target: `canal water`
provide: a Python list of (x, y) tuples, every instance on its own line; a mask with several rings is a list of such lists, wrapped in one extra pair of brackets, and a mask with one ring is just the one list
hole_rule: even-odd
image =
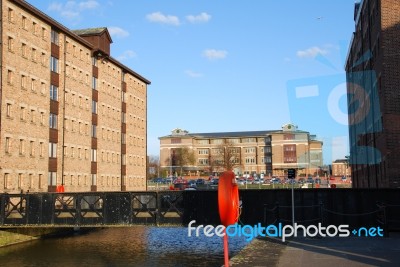
[[(151, 267), (160, 266), (222, 266), (224, 262), (223, 257), (223, 241), (220, 236), (208, 237), (203, 236), (197, 237), (188, 237), (187, 227), (157, 227), (135, 226), (120, 228), (105, 228), (84, 233), (80, 232), (70, 235), (53, 237), (7, 247), (0, 248), (0, 266), (7, 266), (20, 267), (24, 266), (41, 267), (70, 267), (103, 266), (112, 267), (147, 266)], [(238, 253), (248, 242), (242, 237), (229, 237), (230, 257)]]

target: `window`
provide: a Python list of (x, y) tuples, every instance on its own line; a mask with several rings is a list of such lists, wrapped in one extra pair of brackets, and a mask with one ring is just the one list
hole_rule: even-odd
[(57, 45), (59, 44), (59, 35), (57, 31), (56, 33), (56, 31), (52, 29), (51, 32), (51, 42)]
[(44, 144), (45, 143), (41, 142), (39, 144), (39, 155), (40, 157), (44, 157)]
[(37, 24), (38, 23), (34, 22), (32, 24), (32, 30), (35, 35), (37, 35), (38, 30), (37, 29)]
[(6, 106), (6, 115), (9, 119), (11, 117), (12, 113), (12, 105), (9, 103), (7, 103)]
[(22, 56), (26, 58), (27, 56), (27, 45), (24, 43), (23, 42), (21, 47), (22, 55)]
[(55, 172), (49, 172), (48, 175), (48, 185), (51, 186), (55, 186), (57, 181), (57, 173)]
[(25, 75), (21, 75), (21, 87), (22, 89), (26, 89), (27, 88), (26, 85), (26, 76)]
[(12, 37), (8, 37), (8, 51), (13, 52), (14, 52), (14, 39)]
[(23, 187), (23, 174), (21, 173), (19, 173), (18, 176), (17, 185), (19, 190), (20, 189)]
[(123, 90), (121, 93), (121, 98), (122, 102), (126, 102), (125, 92)]
[(97, 183), (97, 174), (93, 173), (92, 176), (92, 185), (96, 185)]
[(248, 164), (254, 164), (256, 161), (254, 157), (246, 157), (245, 159), (245, 163)]
[(43, 180), (43, 174), (39, 174), (38, 183), (38, 188), (41, 189), (42, 188)]
[(31, 79), (31, 91), (35, 92), (36, 88), (36, 80), (35, 79)]
[(24, 155), (25, 151), (25, 147), (24, 140), (22, 139), (20, 139), (19, 149), (19, 153), (20, 155)]
[(126, 123), (126, 114), (127, 113), (123, 112), (121, 114), (122, 119), (122, 123)]
[(284, 134), (284, 140), (294, 140), (295, 139), (295, 135), (293, 134)]
[(29, 175), (28, 184), (29, 182), (28, 187), (31, 188), (33, 187), (33, 174), (30, 173)]
[(54, 143), (50, 142), (49, 145), (49, 158), (56, 158), (57, 156), (57, 143)]
[(199, 149), (198, 152), (199, 155), (208, 155), (209, 154), (209, 150), (207, 149)]
[(91, 149), (91, 161), (93, 162), (97, 162), (97, 150), (95, 149)]
[(95, 89), (96, 91), (97, 87), (97, 78), (96, 77), (92, 77), (92, 89)]
[(43, 126), (44, 124), (44, 118), (45, 120), (44, 116), (44, 112), (40, 112), (40, 122)]
[(32, 61), (36, 62), (37, 60), (37, 50), (34, 48), (32, 48)]
[(52, 56), (51, 55), (50, 66), (51, 71), (58, 73), (58, 59)]
[(24, 16), (22, 16), (22, 28), (25, 29), (26, 29), (27, 25), (27, 18)]
[(32, 156), (33, 157), (35, 153), (34, 146), (34, 141), (30, 141), (30, 147), (29, 148), (30, 152), (30, 156)]
[(172, 138), (171, 140), (171, 144), (177, 144), (181, 143), (181, 138)]
[(223, 139), (215, 139), (211, 141), (213, 142), (211, 143), (216, 144), (222, 144), (223, 143)]
[(208, 165), (208, 159), (202, 158), (204, 159), (199, 159), (199, 165)]
[(21, 121), (25, 121), (26, 119), (26, 108), (25, 107), (21, 107), (20, 118)]
[(92, 113), (97, 114), (97, 102), (93, 100), (92, 101)]
[(44, 39), (45, 41), (47, 33), (46, 32), (46, 28), (42, 27), (41, 36), (42, 34), (42, 39)]
[(54, 85), (50, 85), (50, 99), (56, 101), (58, 100), (58, 87)]
[(91, 128), (91, 137), (92, 137), (96, 138), (97, 136), (97, 126), (96, 125), (92, 125)]
[(126, 165), (126, 154), (122, 154), (122, 165)]
[(14, 10), (10, 8), (8, 8), (8, 21), (10, 22), (14, 22)]
[(96, 57), (92, 57), (92, 64), (93, 66), (97, 66), (97, 58)]
[(245, 148), (245, 153), (249, 153), (247, 154), (251, 153), (249, 154), (254, 153), (256, 152), (256, 148), (254, 147), (247, 147), (249, 148)]
[(121, 140), (122, 138), (121, 142), (122, 144), (126, 144), (126, 134), (124, 133), (121, 134)]
[(296, 145), (284, 145), (283, 148), (284, 163), (296, 163), (297, 161), (296, 149)]
[(10, 153), (11, 151), (11, 139), (10, 137), (6, 137), (5, 142), (5, 153)]
[(13, 84), (13, 74), (12, 70), (8, 70), (7, 73), (7, 83), (9, 84)]
[(50, 113), (49, 120), (49, 127), (52, 129), (57, 129), (57, 115), (53, 113)]
[(42, 52), (41, 55), (41, 64), (44, 66), (48, 65), (47, 64), (47, 57), (45, 52)]

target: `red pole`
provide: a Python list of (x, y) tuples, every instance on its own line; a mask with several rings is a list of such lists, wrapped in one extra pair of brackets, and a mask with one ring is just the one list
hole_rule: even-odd
[(224, 265), (225, 267), (229, 267), (230, 266), (229, 263), (229, 259), (228, 242), (228, 235), (226, 233), (226, 227), (224, 230)]

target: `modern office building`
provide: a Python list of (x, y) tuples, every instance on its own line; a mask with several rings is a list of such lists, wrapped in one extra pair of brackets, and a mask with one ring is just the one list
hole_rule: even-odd
[[(259, 175), (263, 174), (266, 177), (278, 176), (283, 177), (287, 175), (287, 169), (292, 168), (297, 169), (297, 176), (317, 175), (323, 164), (322, 149), (322, 142), (317, 140), (315, 136), (309, 134), (309, 132), (298, 130), (296, 126), (292, 124), (286, 124), (279, 130), (238, 132), (194, 133), (192, 134), (187, 131), (180, 129), (174, 129), (170, 135), (159, 137), (160, 141), (160, 164), (164, 175), (174, 175), (182, 170), (185, 175), (207, 175), (221, 172), (226, 170), (226, 162), (229, 161), (233, 171), (238, 175)], [(179, 153), (186, 150), (191, 151), (194, 155), (194, 159), (190, 164), (186, 162), (183, 167), (179, 162)]]
[(352, 173), (353, 187), (364, 188), (377, 188), (400, 187), (400, 95), (399, 91), (400, 79), (400, 0), (363, 0), (355, 5), (354, 19), (355, 23), (355, 28), (350, 45), (346, 65), (348, 100), (350, 148), (350, 161)]
[(19, 0), (2, 0), (1, 5), (0, 62), (1, 66), (0, 111), (0, 192), (53, 192), (57, 190), (68, 192), (91, 191), (107, 191), (146, 190), (146, 144), (147, 88), (149, 81), (115, 59), (109, 54), (112, 41), (107, 28), (100, 28), (72, 31), (51, 18), (25, 1)]

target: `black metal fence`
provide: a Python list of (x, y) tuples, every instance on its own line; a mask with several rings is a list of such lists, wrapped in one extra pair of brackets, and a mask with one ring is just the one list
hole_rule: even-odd
[[(0, 194), (0, 227), (58, 227), (81, 226), (93, 227), (124, 226), (138, 224), (161, 225), (186, 225), (194, 219), (197, 225), (202, 224), (219, 225), (220, 221), (218, 211), (218, 198), (216, 190), (192, 191), (123, 192), (103, 192)], [(317, 189), (294, 189), (294, 200), (295, 222), (305, 225), (320, 223), (328, 225), (334, 225), (347, 224), (353, 227), (383, 226), (388, 231), (400, 230), (400, 189)], [(242, 204), (239, 223), (251, 225), (260, 223), (271, 224), (278, 222), (285, 224), (292, 223), (291, 189), (262, 190), (256, 189), (248, 190), (240, 190), (239, 195)]]
[[(258, 190), (251, 192), (242, 192), (243, 209), (241, 218), (241, 222), (245, 224), (254, 224), (260, 222), (268, 225), (277, 223), (288, 224), (296, 223), (304, 225), (315, 225), (319, 223), (323, 225), (339, 225), (344, 224), (354, 227), (370, 227), (379, 226), (387, 232), (392, 231), (400, 231), (400, 189), (309, 189), (305, 190), (299, 189), (294, 191), (294, 221), (293, 216), (291, 190), (276, 190), (272, 192), (262, 192)], [(262, 209), (262, 214), (256, 211)]]
[(17, 194), (0, 194), (1, 207), (0, 210), (0, 226), (4, 227), (17, 226), (44, 226), (53, 227), (80, 226), (99, 227), (116, 225), (149, 224), (157, 225), (160, 224), (182, 224), (182, 219), (184, 211), (183, 202), (183, 192), (171, 191), (164, 191), (162, 192), (102, 192), (68, 193), (39, 193)]

